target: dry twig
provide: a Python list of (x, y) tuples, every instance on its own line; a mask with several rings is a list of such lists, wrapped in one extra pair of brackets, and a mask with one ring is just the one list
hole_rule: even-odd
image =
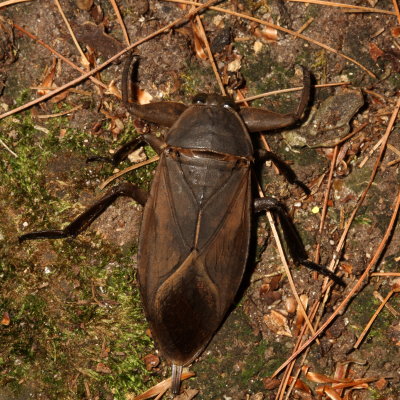
[(7, 0), (9, 1), (5, 1), (1, 3), (0, 4), (0, 9), (7, 6), (23, 2), (28, 2), (32, 0)]
[(128, 167), (116, 173), (107, 179), (102, 183), (99, 185), (99, 189), (102, 190), (110, 183), (114, 180), (123, 175), (131, 171), (146, 165), (150, 164), (159, 160), (159, 156), (155, 156), (151, 158)]
[(307, 3), (316, 4), (333, 7), (344, 8), (361, 11), (362, 12), (379, 13), (383, 14), (396, 15), (396, 13), (395, 12), (382, 9), (377, 9), (368, 7), (352, 5), (348, 4), (334, 2), (319, 0), (287, 0), (285, 1), (296, 2)]
[(399, 292), (400, 290), (400, 289), (396, 288), (398, 289), (391, 290), (383, 300), (378, 308), (365, 327), (363, 331), (354, 345), (353, 348), (357, 349), (367, 333), (375, 320), (392, 295)]
[(110, 0), (118, 21), (120, 25), (123, 32), (123, 35), (127, 45), (129, 46), (130, 45), (130, 41), (128, 33), (125, 25), (120, 12), (119, 9), (119, 8), (115, 0)]
[[(290, 88), (277, 90), (263, 93), (238, 100), (234, 101), (237, 103), (240, 103), (252, 101), (257, 99), (274, 95), (292, 92), (299, 91), (303, 89), (303, 87), (296, 87), (294, 88)], [(350, 82), (339, 82), (337, 83), (321, 84), (313, 85), (314, 88), (322, 88), (338, 86), (344, 86), (350, 84)]]
[(399, 7), (397, 3), (397, 0), (391, 0), (393, 1), (393, 5), (395, 10), (395, 13), (397, 17), (398, 22), (400, 25), (400, 12)]
[(223, 84), (216, 64), (209, 43), (203, 24), (200, 17), (196, 14), (196, 20), (197, 26), (199, 29), (206, 49), (207, 55), (212, 67), (215, 76), (218, 84), (221, 91), (222, 95), (226, 96), (226, 92)]
[(4, 141), (0, 139), (0, 144), (11, 154), (16, 158), (18, 158), (18, 156), (15, 152), (10, 149)]
[(85, 68), (89, 68), (90, 64), (90, 63), (87, 58), (79, 44), (73, 31), (70, 25), (68, 20), (65, 15), (63, 11), (60, 3), (59, 0), (54, 0), (59, 11), (65, 23), (73, 41), (77, 49), (81, 56), (81, 61), (85, 67)]

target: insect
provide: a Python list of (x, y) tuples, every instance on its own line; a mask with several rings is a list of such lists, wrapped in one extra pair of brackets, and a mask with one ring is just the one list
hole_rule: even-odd
[(280, 114), (259, 108), (238, 108), (230, 98), (214, 94), (197, 94), (190, 106), (174, 102), (161, 102), (139, 105), (130, 102), (130, 79), (138, 58), (134, 57), (126, 63), (122, 78), (123, 101), (130, 113), (147, 121), (171, 127), (163, 140), (147, 133), (127, 143), (110, 158), (93, 156), (89, 161), (107, 161), (116, 165), (143, 142), (150, 144), (161, 157), (149, 193), (130, 183), (122, 183), (113, 188), (92, 206), (63, 229), (32, 232), (21, 236), (20, 241), (43, 238), (63, 238), (78, 235), (111, 204), (120, 196), (129, 196), (144, 206), (144, 211), (139, 242), (138, 265), (138, 279), (145, 312), (154, 338), (162, 354), (172, 365), (172, 392), (178, 394), (182, 367), (192, 362), (204, 349), (221, 324), (234, 299), (243, 276), (248, 255), (253, 211), (258, 212), (269, 210), (277, 212), (285, 233), (291, 236), (288, 246), (296, 262), (318, 270), (337, 282), (342, 283), (334, 274), (309, 261), (296, 231), (287, 218), (284, 207), (271, 197), (252, 198), (252, 169), (256, 161), (273, 160), (291, 183), (299, 184), (306, 192), (308, 187), (298, 181), (293, 171), (273, 153), (253, 148), (250, 133), (290, 126), (300, 119), (308, 102), (310, 86), (310, 74), (304, 69), (304, 86), (297, 111), (291, 114)]

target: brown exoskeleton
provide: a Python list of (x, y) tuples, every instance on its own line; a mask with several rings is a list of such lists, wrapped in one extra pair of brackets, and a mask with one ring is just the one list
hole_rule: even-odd
[(182, 366), (189, 364), (202, 352), (222, 322), (235, 297), (242, 279), (248, 257), (252, 216), (253, 212), (272, 210), (278, 213), (285, 229), (293, 234), (288, 246), (297, 262), (318, 270), (337, 282), (342, 283), (334, 274), (309, 261), (292, 225), (288, 221), (283, 207), (271, 197), (253, 199), (252, 188), (252, 169), (256, 160), (273, 160), (291, 183), (296, 183), (308, 190), (296, 177), (292, 170), (270, 152), (253, 149), (250, 133), (282, 128), (293, 124), (300, 119), (308, 102), (310, 83), (309, 73), (304, 69), (304, 86), (297, 112), (290, 114), (280, 114), (258, 108), (238, 108), (230, 98), (214, 94), (200, 94), (194, 97), (192, 106), (174, 102), (158, 102), (145, 105), (130, 104), (130, 76), (137, 59), (133, 58), (124, 69), (122, 84), (123, 100), (130, 113), (147, 121), (170, 127), (164, 140), (145, 133), (122, 147), (112, 158), (95, 157), (90, 160), (103, 160), (117, 164), (144, 141), (150, 144), (161, 157), (149, 193), (130, 183), (123, 183), (110, 190), (98, 201), (63, 230), (50, 230), (29, 233), (21, 236), (20, 240), (47, 238), (63, 238), (78, 235), (119, 196), (130, 196), (145, 207), (139, 240), (138, 275), (143, 304), (153, 336), (163, 355), (173, 366), (173, 393), (179, 392)]

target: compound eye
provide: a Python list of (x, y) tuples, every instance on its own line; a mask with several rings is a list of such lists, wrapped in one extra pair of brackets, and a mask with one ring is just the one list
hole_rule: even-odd
[(223, 101), (223, 107), (226, 108), (231, 108), (235, 109), (235, 104), (233, 100), (229, 97), (228, 96), (224, 96)]
[(205, 93), (200, 93), (195, 96), (194, 95), (193, 101), (192, 99), (193, 104), (205, 104), (207, 100), (207, 94)]

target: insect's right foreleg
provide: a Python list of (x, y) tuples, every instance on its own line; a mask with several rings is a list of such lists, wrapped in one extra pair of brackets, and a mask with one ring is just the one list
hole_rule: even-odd
[(22, 242), (27, 240), (44, 239), (54, 239), (72, 237), (76, 236), (82, 232), (113, 203), (118, 197), (125, 196), (130, 197), (143, 206), (146, 202), (148, 197), (148, 193), (132, 183), (125, 182), (109, 190), (106, 194), (63, 229), (59, 230), (51, 230), (31, 232), (23, 235), (19, 237), (19, 241)]

